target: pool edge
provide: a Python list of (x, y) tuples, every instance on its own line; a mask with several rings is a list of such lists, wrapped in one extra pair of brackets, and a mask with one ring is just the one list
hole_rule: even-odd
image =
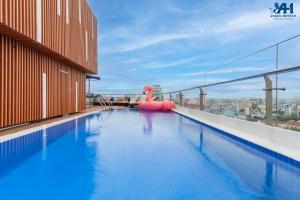
[(199, 117), (183, 111), (177, 108), (172, 110), (173, 112), (189, 119), (196, 122), (208, 127), (214, 130), (216, 130), (222, 134), (227, 136), (236, 140), (266, 153), (279, 159), (297, 166), (300, 167), (300, 157), (299, 152), (295, 153), (295, 152), (282, 151), (282, 149), (279, 149), (273, 146), (274, 147), (265, 144), (260, 141), (256, 141), (254, 140), (258, 138), (250, 138), (242, 137), (246, 135), (244, 134), (240, 134), (240, 131), (235, 130), (228, 127), (226, 129), (223, 125), (222, 127), (216, 125), (216, 124), (209, 121), (201, 118)]
[(70, 117), (56, 121), (34, 127), (25, 129), (25, 130), (16, 131), (16, 132), (0, 136), (0, 143), (2, 143), (19, 137), (39, 131), (45, 129), (68, 122), (74, 120), (87, 116), (93, 114), (103, 111), (106, 111), (103, 109), (98, 109), (100, 110), (95, 110), (77, 115), (72, 117)]

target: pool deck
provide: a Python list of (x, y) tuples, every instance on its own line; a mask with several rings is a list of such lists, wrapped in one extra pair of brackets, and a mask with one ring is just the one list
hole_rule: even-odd
[(300, 162), (300, 133), (298, 132), (280, 128), (252, 122), (224, 116), (201, 111), (200, 110), (178, 107), (172, 111), (194, 120), (210, 126), (217, 129), (234, 136), (259, 146), (285, 156), (294, 160)]
[[(57, 117), (27, 124), (14, 127), (0, 131), (0, 142), (1, 142), (18, 137), (21, 135), (32, 132), (32, 131), (47, 127), (53, 126), (68, 121), (76, 119), (76, 118), (85, 116), (90, 114), (91, 113), (103, 110), (106, 110), (106, 108), (99, 106), (94, 106), (96, 107), (87, 108), (87, 109), (71, 115)], [(126, 109), (125, 107), (117, 106), (113, 106), (113, 109)]]

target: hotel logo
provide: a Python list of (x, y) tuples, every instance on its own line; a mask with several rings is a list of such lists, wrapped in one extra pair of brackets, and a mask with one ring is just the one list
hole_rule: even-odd
[(287, 4), (289, 3), (275, 3), (273, 8), (270, 8), (271, 13), (270, 17), (274, 19), (292, 19), (296, 17), (296, 14), (294, 12), (294, 5), (293, 3)]

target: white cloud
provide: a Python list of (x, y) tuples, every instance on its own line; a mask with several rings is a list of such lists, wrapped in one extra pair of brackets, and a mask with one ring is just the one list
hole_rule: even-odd
[[(207, 75), (216, 74), (214, 75), (219, 74), (235, 73), (242, 72), (256, 72), (263, 71), (266, 69), (254, 67), (230, 67), (232, 68), (218, 69), (213, 71), (207, 72)], [(192, 76), (205, 75), (203, 74), (207, 71), (201, 70), (203, 71), (199, 71), (190, 73), (186, 73), (178, 74), (180, 76)]]
[[(184, 23), (179, 24), (174, 27), (172, 27), (167, 31), (162, 32), (154, 34), (148, 34), (144, 33), (144, 29), (145, 28), (141, 28), (143, 31), (140, 32), (138, 27), (135, 27), (136, 30), (120, 28), (114, 30), (111, 34), (104, 36), (106, 38), (117, 36), (121, 36), (126, 41), (120, 42), (115, 46), (111, 47), (106, 51), (107, 53), (128, 52), (137, 50), (162, 43), (171, 41), (189, 39), (208, 36), (212, 34), (219, 34), (227, 32), (240, 31), (246, 29), (252, 29), (261, 26), (274, 23), (274, 21), (269, 15), (268, 10), (263, 10), (258, 12), (254, 11), (250, 13), (251, 12), (242, 13), (237, 16), (234, 16), (228, 20), (224, 20), (220, 19), (216, 22), (212, 21), (209, 21), (204, 24), (201, 18), (195, 20), (191, 22), (187, 21)], [(280, 22), (275, 23), (279, 24)]]
[[(191, 79), (176, 79), (165, 81), (161, 84), (163, 87), (164, 88), (175, 88), (177, 89), (175, 90), (182, 89), (193, 86), (199, 86), (205, 84), (203, 78), (195, 78)], [(213, 83), (218, 82), (225, 81), (228, 79), (222, 78), (208, 78), (206, 81), (206, 83)]]
[(220, 33), (225, 32), (238, 30), (252, 28), (259, 26), (265, 25), (266, 24), (270, 24), (274, 22), (274, 21), (270, 16), (270, 14), (267, 9), (262, 11), (258, 12), (245, 13), (235, 17), (234, 19), (231, 19), (227, 21), (221, 26), (214, 28), (215, 32)]
[(229, 73), (246, 72), (256, 72), (263, 71), (266, 69), (255, 67), (234, 67), (232, 68), (220, 69), (208, 72), (207, 74), (220, 74)]
[(128, 69), (128, 71), (133, 72), (135, 72), (139, 70), (138, 68), (130, 68), (132, 69)]
[(147, 68), (148, 69), (157, 69), (171, 67), (175, 66), (189, 63), (195, 61), (200, 58), (197, 56), (193, 56), (195, 57), (191, 57), (179, 60), (173, 62), (165, 63), (151, 63), (146, 65), (148, 66), (143, 66), (143, 69)]
[(131, 58), (122, 62), (126, 64), (131, 64), (139, 62), (139, 59), (135, 58)]
[(119, 45), (109, 50), (108, 53), (126, 52), (138, 50), (147, 47), (165, 42), (177, 40), (186, 39), (199, 36), (201, 34), (197, 33), (174, 33), (170, 34), (166, 33), (162, 33), (164, 34), (150, 35), (152, 36), (142, 35), (137, 38), (133, 39), (127, 43)]

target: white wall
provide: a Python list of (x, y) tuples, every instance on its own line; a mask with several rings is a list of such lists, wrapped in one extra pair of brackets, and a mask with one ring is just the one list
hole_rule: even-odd
[(69, 0), (66, 0), (66, 23), (69, 24)]
[(79, 15), (79, 22), (80, 24), (82, 19), (81, 8), (81, 0), (78, 0), (78, 5), (79, 11), (78, 9)]
[(78, 112), (78, 81), (76, 81), (75, 86), (75, 105), (76, 103), (75, 108), (76, 106), (75, 111)]
[(60, 16), (61, 16), (61, 0), (57, 0), (57, 15)]
[(43, 118), (46, 118), (47, 116), (47, 78), (46, 73), (43, 73), (42, 76), (42, 114)]
[(36, 0), (36, 6), (37, 4), (36, 10), (37, 8), (36, 12), (37, 13), (36, 15), (37, 25), (36, 29), (37, 27), (37, 41), (40, 43), (42, 43), (42, 4), (41, 0)]
[(85, 41), (86, 55), (86, 61), (88, 61), (88, 32), (86, 29), (85, 34)]

